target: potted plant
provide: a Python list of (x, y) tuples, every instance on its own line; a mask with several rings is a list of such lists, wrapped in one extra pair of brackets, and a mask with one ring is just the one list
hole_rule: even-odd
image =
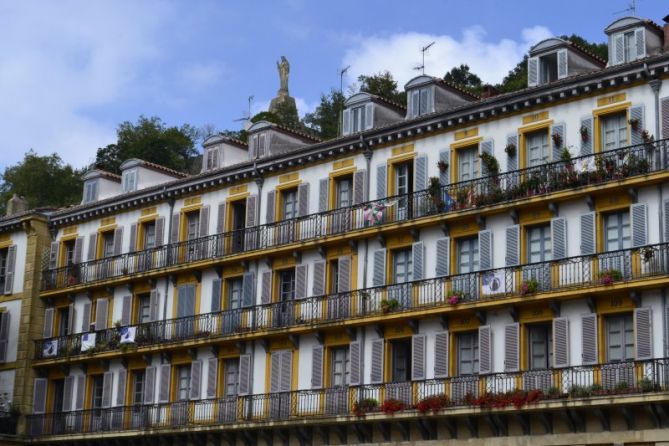
[(562, 135), (560, 133), (554, 132), (551, 136), (553, 143), (556, 147), (562, 147), (563, 141)]
[(652, 380), (647, 377), (643, 377), (639, 382), (639, 388), (640, 388), (642, 392), (649, 392), (657, 390), (657, 386), (654, 384)]
[(508, 156), (512, 158), (516, 156), (516, 145), (512, 143), (508, 143), (505, 148), (505, 152)]
[(442, 198), (440, 181), (438, 177), (430, 177), (429, 181), (428, 192), (429, 196), (430, 196), (433, 203), (438, 210), (442, 210), (444, 205), (444, 201)]
[(654, 137), (650, 133), (648, 130), (644, 129), (641, 133), (641, 137), (643, 141), (645, 144), (649, 144), (653, 142), (654, 141)]
[(449, 402), (448, 396), (441, 394), (425, 397), (414, 406), (419, 413), (424, 414), (431, 410), (434, 414), (435, 413), (444, 408), (448, 406)]
[(449, 292), (447, 296), (447, 300), (451, 305), (455, 305), (459, 303), (463, 300), (464, 300), (464, 293), (460, 291), (456, 290), (454, 290)]
[(381, 406), (381, 410), (388, 415), (393, 415), (394, 413), (405, 409), (405, 403), (397, 399), (390, 398), (385, 400)]
[(587, 126), (581, 125), (579, 131), (581, 138), (582, 142), (586, 143), (589, 139), (589, 131)]
[(364, 417), (366, 413), (368, 413), (377, 410), (378, 406), (378, 400), (371, 398), (367, 398), (358, 401), (353, 404), (352, 412), (358, 417)]
[(437, 164), (439, 171), (443, 173), (447, 171), (449, 167), (449, 163), (442, 160), (438, 160)]
[(641, 257), (643, 261), (647, 263), (651, 261), (654, 257), (655, 255), (655, 251), (653, 248), (649, 247), (642, 247), (639, 252)]
[(381, 300), (381, 308), (383, 313), (386, 314), (398, 308), (399, 304), (398, 300), (397, 299), (391, 298), (393, 299), (385, 299)]
[(561, 152), (560, 157), (561, 161), (566, 162), (571, 162), (571, 154), (568, 148), (565, 147)]
[(622, 280), (622, 276), (621, 272), (615, 269), (608, 269), (610, 270), (605, 270), (599, 273), (600, 283), (604, 285), (610, 285), (617, 281)]
[(639, 120), (635, 118), (632, 118), (628, 120), (630, 126), (633, 131), (637, 131), (639, 126)]
[(486, 152), (484, 152), (479, 155), (483, 166), (488, 175), (493, 176), (499, 174), (499, 164), (496, 158), (492, 155)]
[(550, 386), (546, 391), (547, 394), (549, 398), (555, 399), (561, 397), (561, 393), (558, 387), (554, 386)]
[(526, 279), (522, 281), (520, 289), (520, 293), (522, 297), (526, 295), (535, 293), (538, 289), (538, 281), (533, 278), (529, 278), (531, 279)]

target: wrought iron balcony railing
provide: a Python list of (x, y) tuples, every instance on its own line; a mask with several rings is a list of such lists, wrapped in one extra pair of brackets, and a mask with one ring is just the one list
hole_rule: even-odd
[(54, 290), (82, 284), (90, 284), (110, 279), (125, 277), (210, 259), (217, 259), (241, 253), (274, 248), (297, 242), (303, 242), (427, 216), (483, 207), (509, 201), (618, 180), (664, 170), (667, 165), (668, 140), (653, 142), (546, 164), (410, 193), (376, 200), (357, 205), (282, 221), (165, 245), (153, 248), (43, 271), (41, 291)]
[[(264, 424), (280, 421), (319, 419), (320, 423), (343, 416), (358, 417), (366, 414), (398, 412), (416, 416), (428, 411), (447, 415), (450, 409), (468, 407), (487, 407), (492, 409), (513, 406), (519, 409), (542, 401), (590, 398), (605, 395), (636, 394), (667, 391), (669, 387), (669, 358), (620, 362), (607, 364), (484, 375), (471, 375), (429, 380), (342, 387), (240, 396), (228, 396), (214, 399), (182, 401), (159, 404), (125, 406), (33, 415), (27, 416), (28, 434), (33, 437), (154, 429), (176, 429), (186, 427), (210, 427), (215, 428), (240, 422)], [(612, 404), (608, 398), (606, 404)]]
[(202, 339), (217, 340), (262, 332), (302, 326), (311, 327), (335, 322), (346, 321), (393, 312), (406, 312), (431, 308), (443, 310), (464, 303), (498, 299), (596, 287), (603, 289), (618, 282), (627, 282), (660, 277), (669, 275), (669, 242), (637, 248), (614, 251), (588, 256), (579, 256), (557, 260), (428, 279), (356, 290), (348, 292), (253, 306), (104, 330), (36, 340), (35, 359), (52, 359), (104, 352)]

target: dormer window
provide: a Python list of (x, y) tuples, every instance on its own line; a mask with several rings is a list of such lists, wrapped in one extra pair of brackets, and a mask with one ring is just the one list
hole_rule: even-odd
[(408, 99), (408, 117), (417, 117), (434, 111), (434, 86), (425, 86), (427, 87), (418, 88), (409, 92)]
[(662, 53), (664, 35), (661, 28), (649, 20), (644, 19), (632, 16), (618, 18), (604, 30), (608, 37), (608, 44), (609, 66), (613, 66), (621, 64), (633, 62), (640, 59)]
[(208, 171), (216, 169), (219, 167), (219, 151), (217, 147), (212, 149), (207, 149), (205, 155), (206, 170)]
[(528, 58), (528, 86), (534, 86), (547, 84), (556, 80), (566, 77), (568, 72), (568, 56), (566, 48), (540, 56), (532, 57)]
[(137, 188), (137, 169), (132, 169), (123, 172), (122, 177), (122, 189), (123, 193), (134, 192)]
[(369, 103), (345, 109), (343, 115), (343, 134), (345, 135), (359, 132), (373, 128), (373, 104)]
[(88, 203), (93, 202), (97, 200), (98, 190), (98, 185), (97, 180), (87, 181), (84, 185), (84, 198), (83, 202)]
[(267, 136), (264, 132), (253, 136), (252, 147), (252, 153), (256, 159), (261, 158), (265, 156), (267, 152)]

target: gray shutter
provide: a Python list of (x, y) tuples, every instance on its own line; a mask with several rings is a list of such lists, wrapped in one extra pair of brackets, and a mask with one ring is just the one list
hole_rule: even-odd
[(8, 341), (11, 318), (9, 311), (5, 311), (0, 314), (0, 362), (6, 362), (7, 358)]
[(172, 223), (169, 242), (171, 243), (175, 243), (179, 241), (180, 218), (180, 214), (178, 213), (174, 213), (172, 217)]
[(319, 180), (319, 212), (324, 212), (328, 210), (329, 206), (328, 207), (329, 197), (329, 178), (324, 178)]
[(131, 324), (131, 314), (132, 296), (128, 295), (122, 297), (122, 303), (121, 326), (127, 326)]
[(374, 251), (373, 259), (374, 263), (373, 270), (373, 277), (372, 282), (373, 286), (382, 286), (386, 284), (386, 249), (379, 249)]
[(239, 358), (239, 376), (238, 395), (247, 395), (251, 393), (251, 356), (248, 354), (242, 354)]
[(587, 133), (587, 139), (584, 141), (580, 134), (580, 127), (579, 130), (579, 136), (581, 143), (580, 155), (582, 156), (591, 154), (593, 151), (593, 140), (594, 136), (593, 125), (593, 118), (590, 116), (581, 119), (581, 128), (585, 129)]
[(551, 220), (551, 229), (552, 251), (552, 256), (553, 260), (562, 259), (568, 257), (567, 242), (567, 219), (564, 217), (557, 217), (552, 219)]
[[(635, 30), (635, 41), (636, 59), (642, 58), (646, 56), (645, 35), (645, 29), (642, 27), (640, 27)], [(666, 43), (665, 46), (666, 48)]]
[(427, 177), (427, 155), (418, 155), (415, 160), (414, 190), (415, 191), (421, 191), (426, 189), (428, 180)]
[(663, 221), (664, 227), (664, 240), (665, 242), (669, 241), (669, 199), (665, 199), (663, 202), (664, 217)]
[(148, 366), (145, 370), (144, 401), (143, 399), (144, 404), (153, 404), (154, 402), (155, 381), (156, 377), (156, 367)]
[(581, 238), (580, 249), (581, 255), (590, 255), (595, 254), (596, 250), (595, 239), (595, 212), (588, 212), (590, 213), (581, 214), (580, 219), (580, 230)]
[(158, 366), (160, 379), (159, 388), (158, 403), (165, 403), (169, 401), (170, 387), (170, 376), (171, 368), (170, 364), (162, 364)]
[(644, 119), (644, 105), (638, 105), (630, 108), (629, 111), (630, 120), (634, 119), (638, 120), (638, 130), (634, 131), (633, 129), (631, 132), (631, 142), (633, 145), (640, 144), (644, 142), (642, 136), (641, 137), (642, 132), (645, 128)]
[[(493, 156), (493, 140), (489, 139), (485, 140), (480, 143), (480, 153), (483, 154), (487, 154)], [(492, 174), (485, 169), (481, 162), (482, 172), (482, 176), (488, 176)]]
[(105, 329), (107, 328), (108, 310), (108, 299), (97, 299), (96, 306), (96, 310), (95, 327), (96, 331)]
[(311, 387), (314, 389), (319, 389), (323, 387), (323, 367), (324, 347), (321, 345), (317, 345), (312, 348), (312, 352)]
[(483, 270), (491, 269), (493, 266), (493, 260), (492, 230), (484, 230), (479, 232), (478, 236), (479, 246), (479, 261), (480, 269)]
[(590, 365), (598, 363), (597, 346), (597, 314), (586, 314), (581, 317), (582, 329), (582, 365)]
[(95, 234), (90, 234), (89, 238), (88, 247), (88, 252), (87, 261), (91, 261), (96, 259), (97, 249), (97, 233), (93, 233)]
[(661, 118), (662, 138), (669, 138), (669, 96), (661, 99)]
[(58, 267), (58, 260), (59, 242), (55, 241), (54, 241), (50, 243), (49, 265), (49, 269), (54, 269)]
[(54, 308), (46, 308), (44, 314), (43, 334), (43, 338), (49, 338), (53, 336), (53, 330), (54, 312)]
[(275, 220), (275, 197), (276, 193), (272, 190), (267, 193), (266, 216), (266, 223), (273, 223)]
[(221, 202), (218, 206), (217, 213), (217, 220), (216, 233), (219, 234), (225, 232), (225, 212), (226, 204), (225, 202)]
[(86, 378), (85, 375), (77, 375), (76, 378), (76, 393), (74, 410), (83, 410), (84, 406), (85, 392), (85, 382)]
[(630, 206), (630, 223), (632, 235), (632, 247), (640, 247), (648, 244), (648, 222), (647, 224), (648, 216), (648, 207), (646, 203), (637, 203)]
[(68, 326), (67, 324), (68, 330), (68, 335), (73, 334), (75, 331), (74, 327), (75, 313), (75, 307), (74, 303), (72, 303), (68, 305)]
[(307, 268), (308, 268), (306, 264), (302, 264), (300, 265), (296, 265), (295, 270), (295, 298), (298, 299), (307, 298)]
[(309, 183), (299, 184), (297, 194), (298, 206), (298, 210), (297, 217), (303, 217), (309, 215)]
[[(563, 123), (552, 125), (551, 141), (552, 147), (552, 161), (555, 162), (560, 160), (563, 149), (567, 147), (565, 133), (565, 124)], [(561, 144), (558, 146), (553, 140), (552, 135), (554, 134), (559, 135), (561, 139)]]
[(116, 406), (125, 406), (125, 400), (127, 376), (127, 372), (125, 369), (121, 369), (118, 373), (117, 395), (116, 400)]
[(434, 359), (435, 363), (434, 370), (434, 374), (435, 378), (444, 378), (449, 376), (449, 362), (448, 358), (449, 346), (449, 335), (447, 331), (435, 333), (435, 350)]
[(624, 40), (623, 34), (617, 34), (612, 36), (613, 44), (612, 55), (613, 65), (624, 63)]
[(130, 227), (129, 243), (128, 252), (132, 253), (136, 251), (137, 249), (137, 224), (133, 222)]
[(91, 304), (86, 302), (83, 306), (82, 323), (81, 331), (82, 333), (86, 333), (90, 331), (90, 327), (91, 323), (90, 324), (91, 316)]
[(386, 198), (388, 194), (387, 193), (386, 181), (387, 171), (387, 167), (386, 163), (378, 166), (377, 165), (376, 185), (376, 200)]
[(326, 261), (318, 261), (313, 264), (313, 277), (312, 296), (321, 296), (325, 294), (326, 266)]
[(479, 374), (488, 374), (492, 373), (492, 335), (490, 325), (480, 326), (478, 330), (479, 338)]
[(561, 317), (553, 319), (553, 367), (558, 368), (569, 367), (569, 322), (567, 318)]
[(255, 303), (255, 298), (256, 280), (254, 272), (248, 272), (243, 275), (242, 290), (242, 307), (252, 307)]
[(163, 245), (164, 235), (164, 225), (165, 219), (164, 217), (160, 217), (156, 219), (155, 232), (155, 246), (158, 247)]
[(15, 273), (16, 255), (16, 245), (12, 245), (8, 247), (6, 260), (5, 279), (4, 294), (12, 294), (13, 290), (13, 286)]
[(218, 358), (209, 358), (207, 362), (208, 363), (207, 372), (207, 377), (206, 398), (211, 399), (216, 398), (217, 370), (218, 366)]
[(114, 230), (113, 251), (113, 255), (117, 256), (121, 254), (122, 252), (123, 231), (123, 227), (118, 227)]
[(68, 412), (72, 410), (73, 397), (73, 393), (75, 380), (75, 376), (67, 376), (64, 378), (63, 391), (62, 412)]
[(412, 335), (412, 361), (411, 380), (422, 380), (426, 379), (426, 335), (422, 334)]
[(253, 227), (258, 225), (257, 216), (257, 195), (251, 195), (247, 197), (246, 208), (246, 227), (248, 228)]
[(566, 49), (562, 49), (557, 51), (557, 73), (558, 79), (562, 79), (568, 76), (568, 54)]
[(436, 264), (436, 276), (439, 277), (446, 276), (450, 275), (450, 237), (444, 237), (436, 240), (436, 249), (437, 253)]
[(272, 284), (272, 271), (266, 271), (262, 273), (261, 294), (261, 304), (267, 304), (271, 302), (272, 296), (271, 290)]
[(189, 396), (191, 400), (196, 400), (201, 399), (202, 360), (196, 360), (191, 363), (190, 384), (190, 394)]
[(450, 150), (443, 150), (439, 152), (439, 161), (446, 163), (449, 167), (443, 171), (439, 169), (439, 175), (440, 183), (443, 187), (450, 184)]
[(365, 105), (365, 130), (367, 130), (373, 128), (373, 121), (374, 107), (372, 103), (369, 103)]
[(361, 377), (362, 373), (362, 358), (361, 345), (360, 341), (354, 341), (349, 344), (350, 356), (350, 386), (356, 386), (362, 383)]
[(520, 226), (516, 224), (506, 227), (505, 231), (506, 237), (506, 245), (505, 266), (515, 266), (519, 265), (520, 261)]
[(528, 87), (538, 86), (538, 80), (539, 76), (538, 69), (539, 71), (538, 64), (539, 61), (537, 57), (529, 57), (527, 62), (528, 64)]
[(109, 371), (103, 374), (102, 397), (102, 402), (101, 404), (103, 408), (107, 408), (111, 407), (112, 396), (113, 376), (113, 372)]
[(285, 350), (281, 352), (282, 363), (281, 366), (281, 391), (285, 392), (292, 390), (292, 351)]
[(504, 369), (505, 372), (515, 372), (519, 370), (519, 354), (520, 328), (518, 323), (505, 324), (504, 352), (505, 350)]
[(207, 205), (202, 207), (200, 211), (199, 224), (199, 237), (205, 237), (208, 235), (209, 223), (210, 206)]
[(33, 399), (33, 414), (41, 414), (45, 413), (46, 409), (46, 404), (47, 386), (48, 380), (45, 378), (35, 378), (34, 382)]
[(636, 357), (637, 360), (647, 360), (653, 358), (652, 318), (652, 312), (651, 308), (636, 308), (634, 311), (634, 331), (635, 335)]
[(76, 265), (82, 262), (83, 254), (83, 246), (85, 239), (82, 235), (82, 237), (76, 237), (74, 247), (73, 261)]
[(337, 292), (342, 293), (347, 292), (351, 290), (351, 272), (352, 262), (350, 256), (346, 256), (338, 258), (338, 287)]
[(353, 175), (353, 200), (352, 204), (355, 205), (360, 204), (368, 200), (366, 191), (367, 175), (367, 170), (357, 170)]
[(379, 384), (383, 382), (384, 347), (384, 339), (375, 339), (371, 341), (371, 359), (370, 384)]
[(343, 117), (342, 134), (347, 136), (350, 132), (350, 110), (346, 108), (343, 112)]
[(160, 303), (159, 294), (157, 289), (152, 289), (150, 292), (150, 321), (157, 321), (160, 319), (159, 312), (159, 307)]
[(519, 151), (518, 142), (518, 136), (519, 135), (516, 134), (507, 136), (507, 146), (512, 145), (516, 148), (516, 152), (514, 156), (509, 156), (507, 153), (507, 171), (512, 171), (518, 169), (518, 155)]
[(421, 241), (412, 243), (412, 256), (413, 276), (413, 280), (421, 280), (425, 278), (424, 269), (424, 264), (425, 250), (424, 243)]
[(210, 308), (211, 313), (218, 313), (221, 309), (221, 299), (222, 279), (217, 278), (212, 281), (211, 307)]

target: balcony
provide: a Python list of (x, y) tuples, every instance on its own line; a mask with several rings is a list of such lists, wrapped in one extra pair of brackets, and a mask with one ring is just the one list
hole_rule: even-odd
[[(635, 404), (653, 406), (651, 398), (654, 394), (663, 400), (669, 387), (669, 358), (623, 362), (586, 366), (485, 375), (472, 375), (430, 380), (345, 387), (228, 397), (214, 399), (119, 407), (33, 415), (27, 416), (28, 435), (35, 437), (142, 430), (163, 430), (189, 428), (220, 430), (221, 426), (243, 428), (283, 426), (292, 422), (303, 424), (306, 419), (318, 420), (318, 425), (354, 423), (363, 421), (388, 420), (387, 415), (393, 415), (393, 422), (440, 417), (440, 422), (451, 423), (454, 416), (516, 412), (532, 413), (540, 411), (544, 414), (583, 407), (586, 400), (588, 411), (607, 410), (622, 406), (636, 396)], [(578, 425), (584, 421), (572, 416), (569, 424)], [(644, 395), (646, 400), (638, 401), (639, 395)]]
[(207, 343), (224, 340), (259, 338), (271, 332), (309, 332), (330, 326), (347, 327), (362, 325), (380, 317), (387, 319), (425, 317), (424, 311), (429, 310), (429, 317), (465, 308), (502, 305), (540, 299), (555, 299), (558, 293), (568, 298), (581, 298), (586, 292), (593, 295), (610, 292), (621, 287), (659, 287), (669, 284), (669, 242), (637, 248), (489, 270), (356, 290), (348, 292), (256, 306), (129, 326), (43, 339), (35, 341), (35, 359), (49, 363), (56, 359), (81, 360), (81, 355), (94, 355), (98, 353), (122, 354), (128, 351), (142, 351), (168, 348), (172, 345), (187, 342)]
[(365, 230), (410, 221), (417, 223), (426, 217), (453, 215), (469, 210), (483, 211), (492, 206), (540, 196), (605, 184), (665, 171), (668, 158), (669, 139), (653, 142), (546, 164), (440, 187), (437, 191), (429, 189), (406, 195), (396, 196), (289, 220), (209, 236), (188, 241), (169, 244), (154, 248), (86, 262), (42, 272), (41, 292), (68, 289), (119, 279), (127, 279), (161, 271), (175, 271), (182, 267), (247, 253), (272, 249), (297, 243), (312, 242), (322, 243), (325, 237), (360, 234)]

